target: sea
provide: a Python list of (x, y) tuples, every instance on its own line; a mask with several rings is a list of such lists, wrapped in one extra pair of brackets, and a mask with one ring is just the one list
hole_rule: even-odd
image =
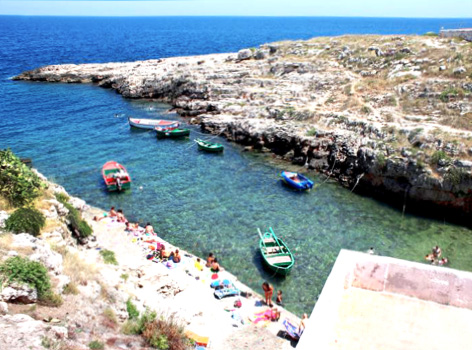
[[(423, 263), (432, 246), (438, 244), (450, 261), (450, 267), (472, 271), (472, 232), (467, 228), (449, 223), (442, 213), (435, 213), (429, 218), (411, 215), (407, 203), (405, 212), (370, 198), (362, 196), (314, 174), (309, 175), (317, 185), (315, 190), (305, 193), (294, 192), (281, 184), (279, 173), (284, 169), (295, 169), (268, 156), (244, 151), (242, 147), (218, 137), (212, 140), (225, 144), (224, 154), (209, 154), (198, 151), (192, 139), (209, 137), (192, 125), (189, 140), (157, 140), (154, 132), (130, 130), (126, 117), (182, 119), (168, 111), (170, 106), (151, 100), (126, 100), (113, 91), (91, 85), (23, 82), (9, 79), (23, 71), (51, 64), (75, 64), (97, 62), (122, 62), (180, 56), (232, 52), (274, 41), (307, 39), (317, 36), (331, 36), (347, 34), (421, 34), (443, 28), (472, 27), (472, 19), (437, 19), (305, 17), (295, 18), (258, 17), (49, 17), (0, 16), (0, 149), (10, 148), (19, 156), (32, 158), (34, 166), (47, 177), (65, 187), (69, 193), (105, 210), (111, 207), (122, 208), (129, 219), (143, 223), (151, 222), (160, 236), (174, 244), (203, 257), (212, 252), (218, 257), (222, 265), (249, 286), (261, 292), (261, 283), (266, 280), (282, 291), (287, 308), (299, 315), (312, 309), (341, 248), (365, 252), (372, 246), (379, 254)], [(290, 276), (281, 278), (264, 269), (258, 249), (258, 228), (265, 229), (270, 227), (288, 243), (297, 261)], [(107, 193), (100, 174), (101, 167), (107, 160), (115, 160), (125, 165), (133, 178), (132, 190), (120, 194)]]

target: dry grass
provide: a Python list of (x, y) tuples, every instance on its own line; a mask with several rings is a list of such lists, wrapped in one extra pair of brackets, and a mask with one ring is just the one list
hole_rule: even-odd
[(1, 197), (0, 198), (0, 210), (9, 212), (13, 211), (13, 209), (9, 203), (5, 198)]
[(89, 264), (82, 260), (77, 253), (68, 252), (66, 248), (61, 248), (53, 247), (53, 249), (60, 253), (63, 257), (63, 262), (64, 274), (70, 277), (71, 281), (77, 285), (87, 285), (88, 281), (92, 280), (96, 280), (97, 275), (97, 271), (95, 266)]

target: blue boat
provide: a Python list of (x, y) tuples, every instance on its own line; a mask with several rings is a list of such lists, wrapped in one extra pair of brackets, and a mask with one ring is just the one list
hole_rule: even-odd
[(308, 190), (312, 188), (313, 188), (314, 183), (303, 175), (299, 173), (290, 172), (284, 171), (282, 171), (281, 175), (284, 182), (291, 187), (298, 190)]

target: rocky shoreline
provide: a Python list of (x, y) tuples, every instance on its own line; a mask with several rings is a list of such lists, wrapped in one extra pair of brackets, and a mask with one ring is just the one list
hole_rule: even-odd
[(237, 53), (173, 58), (125, 63), (88, 64), (47, 66), (20, 74), (15, 80), (75, 83), (93, 83), (105, 88), (111, 88), (127, 98), (154, 99), (171, 104), (174, 110), (194, 124), (199, 124), (203, 131), (220, 135), (253, 149), (272, 153), (276, 156), (307, 169), (322, 173), (357, 193), (374, 195), (384, 201), (408, 205), (407, 209), (437, 209), (461, 218), (472, 212), (472, 120), (472, 85), (469, 74), (472, 70), (470, 45), (462, 41), (423, 36), (345, 36), (329, 38), (318, 38), (307, 41), (283, 42), (242, 50)]
[[(181, 249), (182, 260), (180, 268), (168, 269), (163, 263), (154, 263), (146, 259), (144, 246), (138, 244), (126, 233), (124, 224), (106, 220), (94, 221), (95, 216), (103, 217), (103, 210), (88, 206), (83, 200), (68, 195), (64, 188), (49, 181), (38, 173), (48, 190), (37, 205), (48, 220), (39, 238), (26, 233), (12, 234), (4, 230), (4, 224), (11, 213), (7, 211), (0, 211), (0, 262), (17, 255), (41, 263), (48, 270), (53, 290), (63, 301), (62, 305), (44, 306), (39, 302), (38, 293), (31, 286), (0, 280), (0, 349), (82, 349), (89, 348), (91, 342), (100, 342), (105, 349), (151, 349), (142, 339), (125, 331), (129, 315), (128, 304), (130, 300), (141, 314), (147, 309), (156, 311), (160, 317), (170, 317), (188, 330), (200, 335), (210, 337), (211, 349), (291, 349), (290, 342), (277, 335), (283, 328), (281, 322), (271, 322), (264, 327), (251, 323), (247, 318), (266, 309), (260, 302), (261, 296), (243, 284), (228, 271), (220, 272), (219, 279), (230, 279), (247, 297), (240, 297), (243, 306), (236, 311), (241, 319), (233, 318), (235, 296), (217, 300), (209, 286), (211, 280), (209, 270), (200, 272), (194, 266), (195, 256)], [(68, 203), (78, 210), (93, 229), (93, 235), (79, 243), (74, 237), (68, 226), (68, 209), (53, 196), (58, 194), (69, 197)], [(117, 264), (108, 264), (99, 252), (103, 250), (114, 252)], [(296, 324), (300, 319), (281, 307), (282, 318), (289, 318)], [(158, 238), (170, 251), (178, 248)]]

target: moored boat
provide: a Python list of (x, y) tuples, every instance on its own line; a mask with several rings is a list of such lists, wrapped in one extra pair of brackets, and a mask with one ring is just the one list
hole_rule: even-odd
[(216, 143), (211, 142), (199, 139), (198, 139), (193, 140), (197, 143), (199, 149), (209, 152), (221, 152), (224, 150), (224, 146), (222, 144)]
[(313, 188), (314, 183), (302, 174), (293, 172), (282, 171), (281, 175), (284, 182), (291, 187), (294, 188), (298, 190), (308, 190), (312, 188)]
[(154, 119), (133, 118), (129, 117), (128, 120), (130, 126), (143, 129), (154, 129), (157, 127), (177, 127), (181, 124), (177, 121)]
[(157, 127), (155, 128), (157, 135), (158, 138), (176, 138), (185, 137), (190, 135), (190, 129), (187, 129), (175, 127)]
[(295, 260), (293, 255), (284, 241), (276, 236), (272, 228), (270, 226), (269, 230), (262, 234), (259, 228), (258, 231), (260, 238), (259, 246), (263, 259), (264, 264), (272, 271), (275, 273), (285, 276), (289, 274), (294, 264)]
[(131, 185), (131, 178), (124, 166), (115, 161), (109, 161), (103, 165), (102, 170), (102, 175), (105, 183), (107, 187), (108, 191), (121, 191), (126, 189), (130, 189)]

